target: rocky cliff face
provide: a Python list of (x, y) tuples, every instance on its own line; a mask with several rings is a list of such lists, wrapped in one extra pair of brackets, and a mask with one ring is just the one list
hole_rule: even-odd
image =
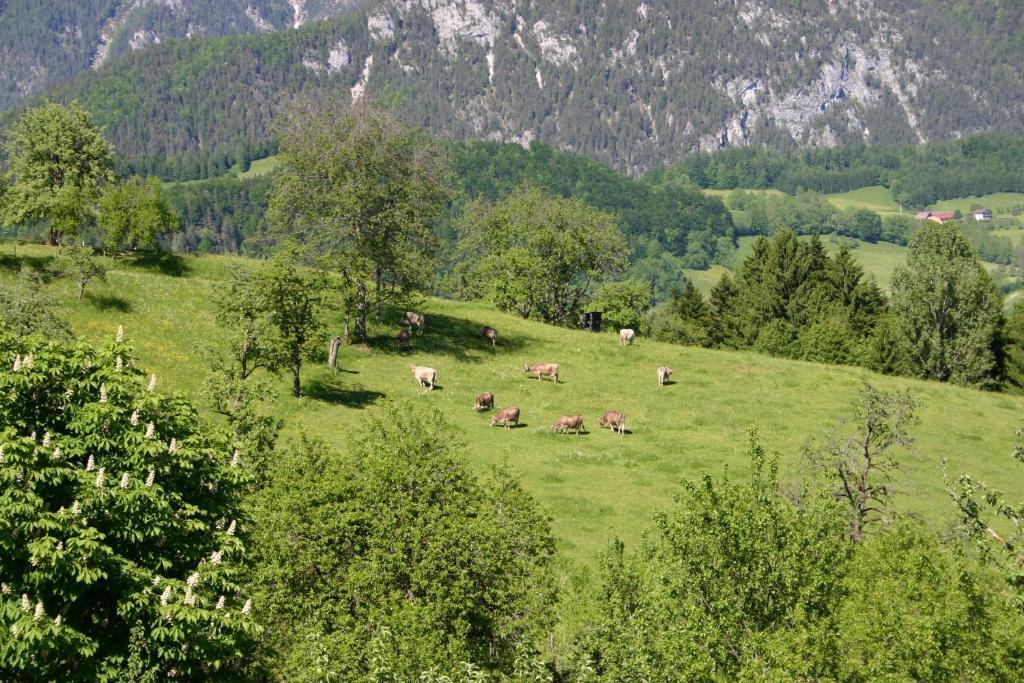
[[(854, 140), (881, 143), (925, 141), (989, 129), (1020, 133), (1024, 84), (1016, 67), (1024, 46), (1014, 26), (1024, 15), (1014, 0), (957, 3), (968, 15), (952, 13), (952, 0), (804, 0), (681, 0), (677, 2), (582, 0), (121, 0), (108, 2), (100, 29), (68, 25), (60, 30), (73, 35), (98, 35), (88, 54), (88, 65), (100, 70), (125, 52), (142, 50), (171, 38), (290, 30), (323, 19), (359, 13), (358, 30), (309, 47), (299, 59), (306, 69), (329, 79), (353, 98), (386, 94), (389, 103), (424, 125), (451, 134), (526, 143), (536, 138), (599, 158), (633, 173), (688, 151), (763, 142), (777, 146), (828, 145)], [(49, 82), (42, 62), (21, 70), (0, 69), (0, 83), (8, 89), (7, 103)]]

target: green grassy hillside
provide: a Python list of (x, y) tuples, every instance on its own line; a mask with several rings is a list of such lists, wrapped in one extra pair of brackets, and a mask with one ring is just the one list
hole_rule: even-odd
[(931, 208), (937, 211), (951, 211), (960, 210), (963, 214), (967, 215), (973, 206), (980, 205), (993, 211), (996, 217), (1003, 218), (1010, 216), (1012, 212), (1021, 213), (1024, 209), (1024, 193), (1008, 192), (990, 194), (978, 197), (972, 196), (936, 202)]
[[(453, 437), (464, 441), (477, 467), (507, 462), (548, 509), (563, 552), (574, 561), (588, 565), (613, 535), (635, 542), (655, 511), (668, 506), (680, 479), (730, 469), (742, 477), (746, 429), (757, 424), (769, 449), (781, 451), (784, 479), (795, 482), (809, 474), (800, 453), (806, 438), (820, 434), (846, 413), (865, 377), (885, 389), (910, 388), (922, 402), (918, 441), (896, 483), (896, 508), (918, 514), (938, 527), (951, 520), (951, 508), (943, 493), (940, 460), (948, 459), (951, 471), (968, 470), (994, 485), (1022, 495), (1024, 485), (1009, 467), (1015, 428), (1024, 411), (1024, 397), (979, 392), (944, 385), (876, 376), (858, 369), (779, 360), (754, 354), (686, 348), (639, 339), (635, 347), (621, 348), (612, 333), (595, 334), (555, 328), (497, 313), (487, 305), (429, 300), (424, 303), (429, 328), (408, 353), (398, 353), (393, 341), (396, 325), (378, 326), (369, 347), (343, 347), (336, 375), (321, 364), (311, 364), (304, 377), (305, 397), (293, 400), (282, 385), (279, 410), (290, 436), (304, 428), (341, 447), (361, 420), (366, 408), (391, 396), (434, 405), (453, 423)], [(243, 261), (221, 257), (185, 257), (161, 268), (119, 263), (105, 282), (91, 287), (84, 304), (75, 304), (69, 283), (57, 283), (76, 331), (89, 339), (111, 338), (120, 323), (135, 345), (142, 366), (159, 374), (161, 386), (195, 394), (207, 371), (193, 350), (195, 342), (218, 336), (211, 301), (219, 281)], [(486, 390), (495, 392), (499, 406), (520, 405), (524, 426), (511, 430), (488, 427), (488, 415), (472, 411), (474, 395)], [(5, 244), (0, 255), (0, 278), (11, 278), (26, 256), (39, 265), (52, 253), (42, 247), (18, 247), (18, 259)], [(520, 370), (524, 362), (552, 361), (562, 365), (563, 382), (556, 385), (527, 378)], [(584, 414), (589, 433), (581, 436), (552, 434), (549, 427), (561, 414)], [(597, 430), (597, 418), (608, 408), (625, 411), (629, 433), (623, 437)], [(417, 387), (409, 368), (412, 363), (436, 367), (440, 388), (432, 393)], [(483, 324), (495, 325), (502, 338), (494, 351), (475, 335)], [(655, 369), (665, 363), (676, 369), (672, 386), (656, 387)]]
[(883, 214), (899, 212), (899, 206), (894, 200), (891, 193), (887, 188), (880, 186), (870, 186), (846, 192), (826, 195), (827, 200), (838, 209), (842, 210), (848, 208), (865, 208)]

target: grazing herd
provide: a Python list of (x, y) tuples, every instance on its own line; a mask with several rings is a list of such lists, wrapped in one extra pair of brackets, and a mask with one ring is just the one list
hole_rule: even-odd
[[(407, 310), (400, 321), (409, 327), (400, 331), (397, 335), (399, 350), (407, 348), (410, 342), (413, 327), (422, 335), (426, 325), (425, 315)], [(523, 365), (522, 372), (534, 376), (539, 380), (549, 378), (557, 385), (559, 378), (559, 365), (555, 363), (534, 363)], [(584, 433), (584, 423), (582, 415), (564, 415), (550, 427), (553, 433), (573, 433), (578, 435)], [(500, 409), (490, 420), (490, 425), (510, 429), (519, 425), (520, 408), (515, 406)], [(609, 410), (598, 421), (599, 428), (607, 428), (620, 435), (625, 435), (625, 416), (622, 412)], [(437, 376), (436, 370), (428, 367), (412, 365), (412, 371), (420, 387), (435, 388)], [(491, 391), (477, 394), (473, 408), (476, 413), (495, 409), (495, 395)], [(621, 346), (632, 346), (637, 335), (633, 329), (623, 329), (618, 332)], [(662, 366), (657, 369), (657, 382), (660, 387), (668, 384), (673, 371), (669, 366)], [(481, 337), (490, 341), (494, 348), (497, 343), (497, 332), (494, 327), (484, 326), (480, 333)]]

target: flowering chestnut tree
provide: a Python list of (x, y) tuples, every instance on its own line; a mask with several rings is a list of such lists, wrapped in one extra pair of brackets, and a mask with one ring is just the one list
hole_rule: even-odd
[(101, 347), (0, 334), (0, 680), (135, 681), (244, 679), (259, 628), (250, 615), (252, 605), (237, 584), (244, 553), (240, 501), (248, 486), (247, 455), (236, 450), (229, 434), (206, 423), (187, 400), (158, 393), (156, 377), (141, 373), (120, 330), (115, 341)]

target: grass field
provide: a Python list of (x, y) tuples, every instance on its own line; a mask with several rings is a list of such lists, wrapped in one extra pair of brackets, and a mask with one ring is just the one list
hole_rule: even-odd
[[(377, 326), (369, 347), (343, 347), (336, 375), (318, 362), (304, 372), (305, 397), (289, 398), (282, 378), (278, 410), (290, 436), (305, 428), (342, 448), (368, 408), (390, 397), (438, 407), (453, 424), (453, 436), (465, 442), (470, 460), (479, 468), (507, 462), (549, 511), (561, 551), (579, 566), (589, 566), (613, 536), (635, 543), (655, 511), (667, 508), (681, 479), (729, 470), (743, 477), (746, 429), (757, 424), (769, 449), (780, 451), (785, 481), (798, 481), (810, 474), (800, 454), (802, 444), (846, 415), (865, 377), (885, 389), (910, 388), (922, 403), (918, 441), (896, 482), (896, 509), (922, 516), (938, 528), (951, 520), (951, 508), (942, 490), (941, 461), (946, 458), (952, 472), (968, 471), (1005, 490), (1024, 495), (1024, 484), (1011, 461), (1015, 427), (1024, 413), (1024, 397), (980, 392), (939, 384), (875, 376), (858, 369), (779, 360), (755, 354), (695, 349), (639, 340), (634, 348), (620, 348), (613, 333), (596, 334), (555, 328), (497, 313), (486, 305), (429, 300), (423, 306), (428, 318), (427, 333), (414, 339), (413, 351), (398, 353), (393, 342), (396, 326)], [(218, 284), (240, 260), (218, 257), (183, 257), (163, 269), (119, 263), (106, 282), (90, 287), (84, 304), (74, 304), (70, 283), (56, 284), (69, 309), (73, 326), (80, 335), (95, 340), (111, 338), (121, 323), (135, 344), (142, 368), (157, 372), (162, 387), (195, 395), (208, 370), (192, 350), (197, 341), (218, 336), (211, 302)], [(524, 426), (511, 431), (488, 427), (488, 415), (472, 412), (473, 397), (484, 389), (495, 392), (499, 406), (520, 405)], [(0, 255), (0, 278), (10, 278), (28, 255), (38, 266), (51, 252), (42, 247), (19, 247), (17, 260), (5, 244)], [(527, 378), (520, 372), (523, 362), (560, 362), (564, 381), (556, 385)], [(597, 430), (597, 419), (607, 408), (625, 411), (630, 433), (623, 437)], [(551, 434), (550, 426), (561, 414), (584, 414), (589, 432), (581, 436)], [(430, 393), (417, 387), (409, 368), (412, 363), (436, 367), (440, 389)], [(502, 337), (494, 352), (475, 335), (483, 324), (495, 325)], [(676, 369), (672, 386), (656, 387), (655, 369), (665, 363)]]
[(240, 178), (247, 178), (256, 177), (268, 174), (277, 168), (278, 162), (276, 155), (252, 161), (249, 170), (240, 173), (240, 168), (237, 164), (229, 170), (229, 174), (235, 174)]
[(865, 208), (883, 214), (899, 213), (899, 206), (895, 201), (887, 188), (880, 186), (870, 186), (856, 189), (848, 192), (825, 195), (826, 199), (836, 208), (842, 210), (848, 208)]
[(1024, 193), (995, 193), (979, 197), (973, 196), (936, 202), (931, 208), (937, 211), (952, 211), (959, 210), (966, 216), (974, 205), (980, 205), (993, 211), (996, 217), (1006, 217), (1014, 211), (1024, 214)]

